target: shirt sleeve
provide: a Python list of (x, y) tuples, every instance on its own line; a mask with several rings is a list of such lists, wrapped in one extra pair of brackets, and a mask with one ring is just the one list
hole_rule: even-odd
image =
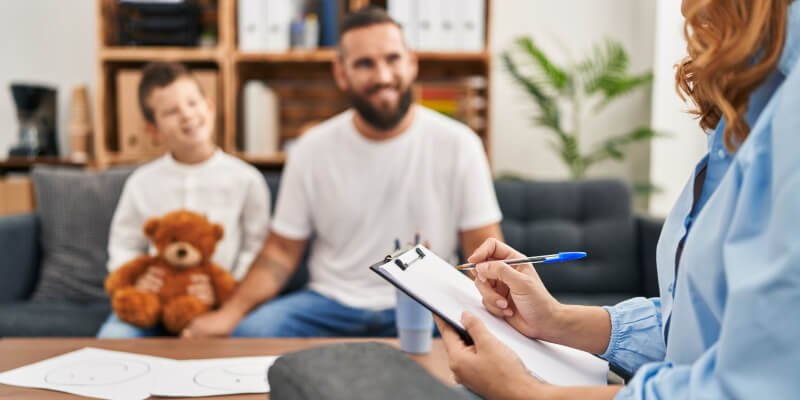
[(287, 162), (282, 175), (272, 227), (275, 232), (290, 239), (299, 240), (305, 240), (312, 234), (312, 220), (308, 189), (311, 183), (306, 180), (310, 179), (312, 157), (307, 157), (305, 149), (296, 148), (288, 154)]
[(135, 196), (136, 189), (135, 184), (135, 175), (129, 178), (124, 187), (112, 219), (109, 236), (107, 270), (113, 271), (125, 263), (147, 252), (149, 243), (143, 232), (143, 228), (146, 218), (136, 205)]
[(639, 297), (627, 300), (611, 307), (604, 307), (611, 317), (611, 336), (607, 350), (600, 356), (612, 364), (632, 373), (637, 371), (643, 364), (664, 359), (666, 349), (662, 332), (661, 300), (657, 298), (648, 299)]
[(256, 256), (263, 246), (269, 227), (270, 199), (270, 193), (265, 181), (260, 175), (254, 172), (253, 177), (249, 183), (247, 192), (241, 215), (240, 225), (242, 229), (242, 241), (241, 248), (238, 255), (236, 264), (232, 272), (236, 280), (241, 280), (245, 275)]
[(484, 149), (477, 137), (471, 137), (466, 143), (465, 149), (460, 155), (457, 174), (460, 183), (458, 191), (460, 195), (458, 200), (462, 202), (462, 211), (458, 222), (460, 231), (474, 229), (497, 223), (503, 218), (497, 200), (493, 180)]

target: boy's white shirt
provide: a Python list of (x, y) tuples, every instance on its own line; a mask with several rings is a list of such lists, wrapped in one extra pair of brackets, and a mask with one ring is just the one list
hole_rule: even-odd
[(160, 217), (169, 212), (182, 208), (204, 214), (214, 223), (222, 225), (225, 231), (223, 238), (218, 244), (212, 259), (215, 263), (229, 270), (238, 281), (245, 275), (253, 260), (262, 247), (268, 231), (270, 203), (269, 190), (262, 174), (250, 165), (218, 150), (207, 160), (198, 164), (189, 165), (179, 163), (169, 154), (139, 167), (127, 180), (112, 220), (108, 247), (109, 259), (107, 265), (109, 272), (148, 251), (152, 254), (148, 239), (143, 232), (143, 225), (148, 218)]

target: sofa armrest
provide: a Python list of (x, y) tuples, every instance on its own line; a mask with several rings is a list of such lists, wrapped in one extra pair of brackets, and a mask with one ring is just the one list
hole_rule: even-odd
[(29, 213), (4, 217), (0, 217), (0, 273), (0, 303), (28, 298), (33, 290), (38, 276), (40, 261), (39, 231), (38, 220), (35, 214)]
[(643, 291), (642, 295), (649, 297), (654, 297), (659, 295), (656, 255), (656, 250), (664, 220), (660, 218), (640, 215), (636, 217), (636, 227), (638, 242), (638, 260), (639, 264), (642, 269), (642, 286)]

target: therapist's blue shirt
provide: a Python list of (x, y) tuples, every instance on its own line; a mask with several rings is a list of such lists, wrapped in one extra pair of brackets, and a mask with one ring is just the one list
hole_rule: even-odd
[[(695, 177), (705, 166), (706, 174), (702, 192), (692, 213), (694, 175), (689, 181), (664, 225), (657, 252), (661, 298), (636, 298), (607, 308), (611, 317), (612, 333), (608, 349), (602, 356), (612, 363), (629, 371), (637, 371), (634, 377), (618, 395), (617, 399), (740, 399), (781, 399), (800, 398), (800, 61), (800, 5), (797, 1), (790, 7), (787, 37), (777, 71), (752, 95), (746, 118), (751, 127), (750, 135), (733, 155), (724, 150), (721, 125), (709, 136), (709, 152), (695, 170)], [(676, 249), (685, 236), (685, 244), (676, 274)]]

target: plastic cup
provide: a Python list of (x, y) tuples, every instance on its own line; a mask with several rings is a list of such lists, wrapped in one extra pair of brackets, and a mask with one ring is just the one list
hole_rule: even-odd
[(432, 342), (433, 328), (434, 324), (432, 315), (430, 311), (398, 289), (397, 293), (396, 316), (396, 323), (400, 345), (400, 349), (405, 352), (418, 354), (430, 352)]

